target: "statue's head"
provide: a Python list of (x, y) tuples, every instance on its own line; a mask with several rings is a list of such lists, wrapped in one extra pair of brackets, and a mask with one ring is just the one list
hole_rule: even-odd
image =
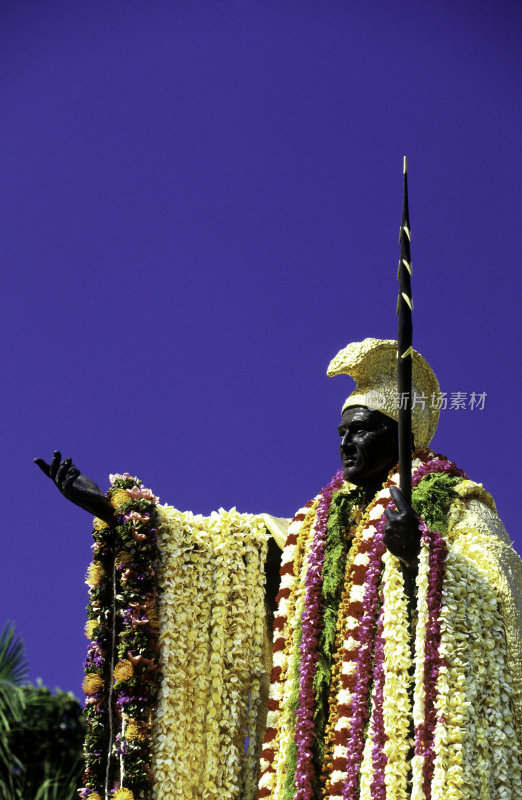
[[(398, 421), (399, 409), (399, 400), (397, 388), (397, 342), (392, 340), (383, 340), (368, 338), (361, 342), (351, 343), (337, 354), (328, 367), (327, 374), (331, 376), (346, 374), (354, 378), (356, 386), (343, 405), (342, 413), (353, 407), (364, 407), (368, 410), (377, 412), (394, 422)], [(413, 350), (412, 369), (412, 385), (413, 401), (412, 410), (412, 428), (416, 447), (427, 447), (435, 432), (440, 412), (439, 393), (439, 384), (433, 371), (426, 360), (417, 352)]]
[(391, 468), (398, 460), (398, 425), (394, 420), (378, 411), (362, 406), (351, 406), (343, 410), (341, 421), (338, 430), (341, 438), (340, 449), (344, 478), (350, 482), (373, 492), (382, 484)]

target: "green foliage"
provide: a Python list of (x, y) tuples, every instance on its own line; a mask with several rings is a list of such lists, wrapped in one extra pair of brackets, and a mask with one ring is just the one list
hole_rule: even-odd
[(7, 684), (11, 686), (20, 686), (26, 677), (27, 669), (27, 664), (22, 640), (16, 636), (15, 629), (13, 623), (7, 622), (0, 634), (0, 683)]
[(463, 478), (445, 473), (432, 473), (425, 477), (412, 492), (412, 506), (417, 513), (427, 524), (431, 529), (444, 533), (448, 526), (448, 514), (451, 502), (457, 495), (454, 488)]
[(22, 768), (21, 764), (12, 754), (10, 744), (10, 736), (13, 726), (20, 722), (24, 708), (24, 700), (21, 683), (25, 677), (27, 669), (23, 644), (20, 638), (16, 636), (13, 623), (7, 622), (0, 634), (0, 796), (2, 800), (14, 797), (14, 781), (13, 772), (18, 771)]
[(83, 734), (80, 718), (81, 706), (72, 694), (57, 690), (54, 695), (40, 683), (36, 686), (24, 682), (27, 668), (22, 640), (16, 636), (13, 625), (8, 622), (0, 633), (0, 800), (76, 800), (82, 769), (81, 751)]
[[(42, 785), (51, 778), (54, 782), (67, 783), (68, 776), (74, 775), (74, 788), (80, 785), (82, 769), (81, 757), (83, 734), (81, 719), (81, 708), (77, 699), (70, 693), (57, 690), (54, 694), (39, 682), (37, 686), (28, 684), (22, 687), (25, 707), (22, 718), (12, 729), (10, 740), (13, 756), (24, 766), (19, 776), (24, 790), (24, 797), (34, 797)], [(60, 798), (70, 796), (61, 793)]]

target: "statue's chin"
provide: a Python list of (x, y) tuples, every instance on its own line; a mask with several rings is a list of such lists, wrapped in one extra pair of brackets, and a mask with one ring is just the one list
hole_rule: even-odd
[(344, 479), (355, 485), (359, 485), (361, 481), (360, 480), (360, 466), (355, 462), (347, 464), (343, 467), (343, 473)]

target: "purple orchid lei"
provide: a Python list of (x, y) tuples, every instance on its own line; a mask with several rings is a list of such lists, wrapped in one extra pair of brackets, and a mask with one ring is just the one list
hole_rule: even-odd
[[(427, 596), (428, 618), (426, 634), (424, 671), (423, 675), (425, 698), (425, 710), (424, 723), (415, 727), (414, 738), (414, 754), (423, 757), (422, 775), (425, 800), (431, 800), (431, 782), (434, 770), (435, 755), (434, 744), (435, 729), (437, 721), (437, 712), (436, 708), (437, 692), (436, 686), (441, 664), (440, 654), (442, 593), (447, 553), (446, 542), (439, 532), (430, 530), (424, 521), (420, 520), (421, 539), (429, 545), (428, 598)], [(416, 486), (425, 475), (434, 472), (445, 472), (465, 478), (467, 474), (446, 458), (440, 457), (429, 460), (420, 466), (412, 478), (412, 485)]]
[(467, 477), (465, 472), (457, 467), (454, 462), (452, 462), (443, 456), (439, 456), (428, 460), (423, 463), (417, 468), (412, 476), (412, 487), (416, 487), (424, 477), (432, 473), (447, 472), (454, 475), (462, 477)]
[(305, 604), (301, 622), (302, 626), (302, 634), (300, 646), (299, 681), (299, 703), (296, 713), (296, 722), (295, 739), (297, 747), (297, 754), (295, 774), (295, 783), (296, 787), (295, 800), (311, 800), (313, 793), (311, 777), (313, 772), (312, 746), (314, 734), (314, 723), (313, 719), (315, 702), (313, 681), (319, 656), (318, 643), (322, 625), (322, 601), (321, 597), (322, 575), (326, 545), (326, 533), (329, 509), (333, 495), (343, 484), (342, 471), (339, 471), (323, 491), (317, 510), (317, 518), (305, 581)]
[(373, 800), (386, 800), (385, 769), (387, 762), (387, 757), (384, 751), (384, 745), (387, 738), (384, 725), (383, 703), (384, 697), (385, 671), (384, 667), (385, 653), (385, 642), (383, 633), (384, 623), (384, 608), (381, 607), (378, 619), (374, 658), (374, 687), (372, 699), (373, 710), (372, 725), (372, 733), (373, 743), (372, 750), (373, 776), (370, 788)]

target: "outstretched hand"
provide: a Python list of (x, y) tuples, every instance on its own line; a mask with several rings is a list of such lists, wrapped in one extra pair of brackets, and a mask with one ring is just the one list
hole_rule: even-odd
[(383, 512), (388, 520), (384, 528), (384, 543), (388, 550), (399, 559), (408, 570), (416, 573), (420, 547), (421, 533), (419, 527), (419, 518), (406, 501), (398, 488), (393, 485), (389, 491), (397, 509), (388, 508)]
[(81, 473), (73, 464), (71, 458), (62, 459), (60, 451), (54, 451), (53, 458), (49, 464), (40, 458), (35, 458), (34, 461), (44, 474), (52, 480), (63, 495), (70, 501), (92, 514), (109, 523), (114, 522), (114, 510), (98, 485), (89, 478)]

